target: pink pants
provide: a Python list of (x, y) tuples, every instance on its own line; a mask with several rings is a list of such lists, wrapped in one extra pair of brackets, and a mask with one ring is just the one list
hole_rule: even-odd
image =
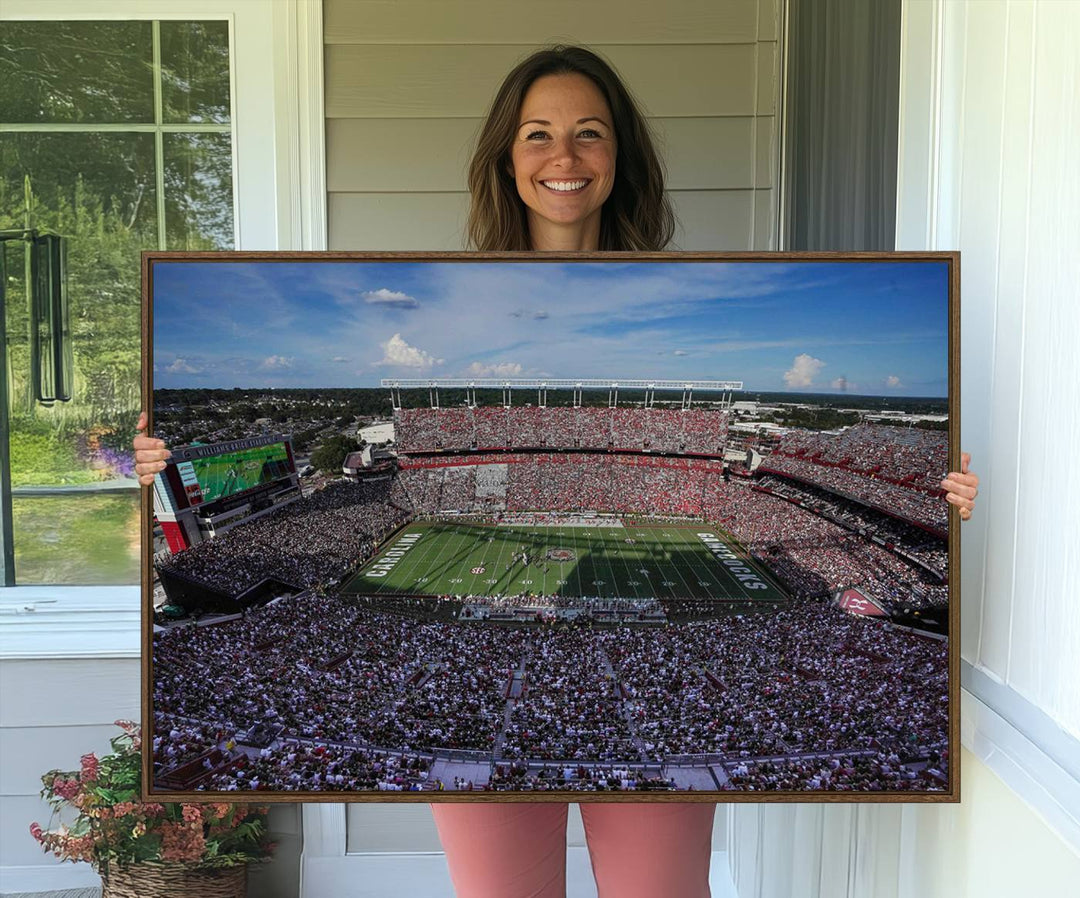
[[(708, 878), (715, 804), (708, 803), (587, 803), (580, 806), (599, 898), (709, 898)], [(432, 804), (432, 809), (458, 898), (565, 898), (567, 803), (509, 804)]]

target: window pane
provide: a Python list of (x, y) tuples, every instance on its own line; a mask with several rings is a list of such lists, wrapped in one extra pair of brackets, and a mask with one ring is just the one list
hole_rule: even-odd
[(17, 577), (20, 584), (60, 584), (73, 585), (138, 584), (140, 571), (139, 491), (132, 489), (130, 493), (21, 498), (13, 498), (13, 514), (16, 537), (15, 548)]
[[(0, 99), (3, 121), (22, 121), (29, 130), (0, 133), (0, 229), (29, 227), (67, 237), (67, 279), (74, 366), (73, 400), (48, 407), (34, 401), (30, 379), (29, 324), (23, 242), (14, 240), (4, 244), (8, 357), (16, 574), (19, 583), (136, 583), (139, 575), (138, 491), (134, 486), (130, 445), (140, 404), (141, 366), (140, 252), (159, 247), (159, 219), (168, 218), (174, 246), (203, 249), (233, 247), (232, 141), (229, 134), (177, 135), (123, 132), (35, 132), (37, 123), (63, 122), (105, 124), (153, 123), (152, 22), (61, 22), (5, 23), (0, 42)], [(174, 118), (182, 112), (184, 121), (228, 121), (229, 89), (228, 31), (223, 22), (204, 25), (162, 22), (163, 52), (169, 61), (163, 90)], [(155, 144), (161, 138), (167, 158), (162, 172), (156, 169)], [(159, 176), (166, 181), (165, 197), (157, 189)]]
[(138, 492), (20, 497), (20, 487), (88, 486), (132, 477), (129, 447), (140, 398), (140, 250), (157, 246), (153, 134), (9, 134), (0, 134), (0, 228), (20, 226), (26, 221), (25, 177), (30, 177), (30, 224), (68, 237), (68, 291), (74, 367), (73, 401), (46, 407), (34, 401), (31, 385), (23, 242), (7, 241), (6, 322), (8, 344), (14, 537), (17, 582), (79, 584), (136, 583), (138, 578), (137, 523)]
[(163, 21), (160, 26), (162, 78), (163, 121), (167, 123), (228, 123), (230, 119), (230, 100), (228, 22), (222, 21), (193, 22)]
[[(140, 250), (157, 246), (153, 134), (9, 134), (0, 134), (0, 229), (30, 226), (67, 236), (68, 291), (75, 377), (73, 401), (45, 407), (33, 401), (29, 359), (28, 320), (22, 242), (6, 243), (7, 271), (6, 321), (8, 345), (13, 485), (73, 484), (115, 479), (119, 471), (102, 453), (125, 450), (140, 400)], [(24, 186), (28, 177), (31, 194), (28, 202)]]
[(164, 134), (166, 243), (169, 250), (226, 250), (234, 247), (231, 135), (221, 134)]
[(0, 121), (7, 123), (150, 123), (154, 122), (151, 22), (18, 22), (6, 21), (0, 30)]

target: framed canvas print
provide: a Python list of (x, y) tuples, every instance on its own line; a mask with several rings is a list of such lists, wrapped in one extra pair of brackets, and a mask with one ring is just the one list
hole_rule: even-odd
[(172, 457), (144, 498), (144, 790), (155, 797), (195, 800), (258, 791), (260, 800), (958, 801), (958, 521), (939, 484), (957, 466), (959, 257), (955, 254), (241, 254), (144, 254), (144, 402)]

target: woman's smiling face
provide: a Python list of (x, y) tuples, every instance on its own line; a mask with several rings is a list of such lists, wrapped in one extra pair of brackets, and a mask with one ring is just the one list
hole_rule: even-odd
[(613, 188), (617, 147), (611, 113), (601, 91), (588, 77), (578, 74), (547, 75), (536, 80), (526, 93), (519, 114), (519, 124), (511, 149), (511, 167), (517, 190), (527, 209), (530, 236), (534, 249), (598, 249), (601, 211)]

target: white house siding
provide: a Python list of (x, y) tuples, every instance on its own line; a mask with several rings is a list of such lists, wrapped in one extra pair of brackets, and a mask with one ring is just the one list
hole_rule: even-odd
[(1080, 855), (1063, 841), (1050, 826), (974, 755), (965, 750), (961, 756), (963, 803), (935, 806), (913, 804), (875, 805), (805, 804), (739, 805), (734, 810), (729, 846), (733, 877), (739, 898), (1010, 898), (1015, 895), (1072, 896), (1080, 876)]
[(331, 249), (462, 250), (467, 201), (465, 172), (475, 136), (497, 85), (513, 64), (539, 46), (559, 42), (588, 44), (611, 60), (643, 104), (659, 139), (669, 174), (668, 183), (679, 220), (676, 248), (700, 250), (776, 249), (777, 192), (775, 188), (779, 95), (779, 0), (748, 0), (720, 3), (686, 0), (660, 5), (642, 0), (535, 4), (519, 2), (442, 3), (437, 0), (327, 0), (324, 7), (328, 216), (328, 242)]
[[(4, 698), (0, 708), (0, 795), (4, 807), (0, 815), (0, 868), (42, 865), (48, 860), (29, 834), (29, 824), (34, 820), (46, 825), (51, 810), (38, 796), (41, 775), (52, 768), (78, 769), (80, 756), (88, 751), (108, 752), (108, 739), (120, 732), (110, 724), (117, 718), (139, 719), (139, 662), (137, 658), (90, 658), (84, 659), (0, 660), (0, 676)], [(89, 870), (70, 870), (89, 875)]]

